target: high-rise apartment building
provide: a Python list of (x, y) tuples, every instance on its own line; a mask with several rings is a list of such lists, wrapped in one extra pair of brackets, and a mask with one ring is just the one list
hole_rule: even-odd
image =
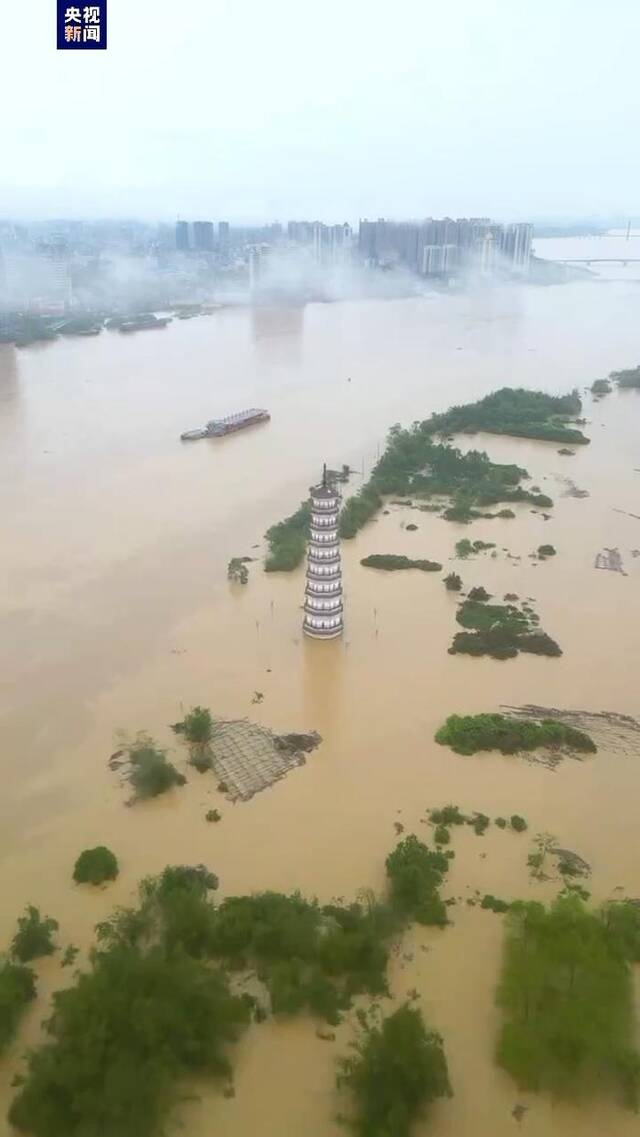
[(193, 244), (195, 250), (205, 252), (213, 252), (214, 246), (214, 229), (213, 222), (209, 221), (193, 221)]
[(176, 223), (175, 233), (176, 247), (178, 251), (184, 252), (188, 251), (190, 247), (189, 234), (189, 227), (187, 222), (179, 219)]

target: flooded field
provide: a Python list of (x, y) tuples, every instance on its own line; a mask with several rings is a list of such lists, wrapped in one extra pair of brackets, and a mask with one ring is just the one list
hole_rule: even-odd
[[(390, 984), (398, 1000), (417, 987), (426, 1019), (443, 1034), (455, 1097), (437, 1106), (428, 1127), (434, 1137), (501, 1137), (516, 1131), (515, 1104), (529, 1106), (521, 1124), (530, 1136), (624, 1137), (637, 1129), (637, 1119), (606, 1099), (575, 1107), (520, 1093), (492, 1060), (502, 919), (463, 902), (475, 889), (508, 898), (553, 896), (559, 885), (532, 882), (526, 863), (533, 833), (548, 831), (591, 863), (594, 901), (619, 889), (638, 897), (640, 756), (611, 747), (584, 761), (565, 760), (556, 770), (495, 754), (461, 758), (432, 740), (446, 715), (527, 704), (639, 715), (640, 560), (640, 405), (638, 392), (615, 392), (597, 404), (583, 396), (590, 445), (565, 458), (554, 444), (480, 435), (472, 442), (498, 461), (517, 462), (555, 503), (549, 520), (521, 504), (515, 520), (480, 520), (467, 527), (394, 505), (343, 547), (346, 633), (339, 642), (305, 642), (300, 631), (304, 572), (263, 574), (264, 529), (296, 508), (323, 466), (348, 463), (367, 474), (393, 422), (406, 423), (509, 384), (563, 393), (640, 360), (639, 283), (601, 280), (551, 288), (497, 288), (471, 294), (275, 310), (230, 310), (127, 337), (114, 333), (23, 350), (0, 347), (0, 506), (4, 533), (0, 617), (3, 794), (0, 803), (0, 944), (6, 944), (27, 901), (60, 921), (60, 943), (89, 948), (97, 920), (133, 896), (138, 879), (171, 863), (205, 863), (220, 876), (221, 895), (267, 888), (302, 891), (325, 900), (383, 886), (385, 857), (396, 841), (395, 822), (422, 836), (426, 809), (449, 802), (491, 815), (523, 814), (530, 833), (455, 834), (456, 859), (444, 894), (460, 898), (446, 931), (412, 928), (393, 959)], [(201, 1084), (179, 1117), (191, 1137), (299, 1134), (338, 1137), (335, 1058), (349, 1042), (348, 1023), (331, 1043), (316, 1038), (314, 1021), (306, 1018), (252, 1027), (237, 1049), (235, 1099)], [(189, 772), (187, 785), (156, 801), (125, 809), (126, 791), (107, 763), (117, 730), (147, 730), (174, 751), (181, 770), (186, 757), (167, 726), (197, 702), (226, 718), (248, 716), (277, 731), (318, 730), (324, 743), (275, 787), (233, 807), (218, 794), (212, 777)], [(561, 659), (522, 656), (507, 663), (446, 654), (455, 629), (456, 600), (436, 573), (385, 574), (359, 565), (370, 552), (434, 559), (493, 594), (532, 597), (543, 627), (564, 649)], [(70, 979), (55, 958), (37, 964), (40, 995), (0, 1068), (0, 1093), (5, 1101), (24, 1046), (36, 1039), (49, 992)], [(272, 423), (226, 439), (180, 444), (180, 431), (251, 404), (270, 408)], [(115, 851), (123, 869), (117, 882), (102, 891), (77, 890), (70, 879), (75, 857), (84, 847), (105, 843)], [(496, 542), (497, 554), (455, 561), (455, 542), (464, 536)], [(246, 587), (227, 584), (226, 562), (241, 555), (256, 556)], [(626, 574), (595, 569), (597, 555), (617, 548)], [(543, 541), (554, 544), (558, 555), (545, 563), (528, 557)], [(207, 825), (203, 815), (214, 806), (223, 814), (219, 825)]]

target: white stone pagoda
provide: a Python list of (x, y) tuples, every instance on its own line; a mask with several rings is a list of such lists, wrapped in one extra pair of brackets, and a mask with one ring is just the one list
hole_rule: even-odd
[(335, 638), (343, 633), (343, 600), (338, 518), (340, 506), (340, 495), (335, 485), (330, 484), (325, 464), (321, 483), (310, 488), (311, 506), (310, 531), (305, 589), (303, 630), (306, 635), (320, 639)]

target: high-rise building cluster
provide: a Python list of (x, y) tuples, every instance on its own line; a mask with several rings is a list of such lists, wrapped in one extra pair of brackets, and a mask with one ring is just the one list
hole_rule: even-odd
[(471, 269), (487, 274), (503, 269), (526, 274), (529, 268), (533, 227), (528, 223), (504, 224), (496, 223), (486, 218), (430, 219), (418, 222), (398, 222), (382, 219), (375, 221), (362, 220), (359, 227), (358, 246), (360, 257), (366, 265), (381, 267), (404, 266), (411, 271), (427, 277), (446, 277)]
[(348, 223), (329, 225), (319, 221), (289, 221), (287, 227), (287, 237), (290, 243), (308, 247), (313, 253), (314, 260), (319, 264), (332, 264), (343, 260), (351, 255), (352, 247), (353, 231)]
[(184, 220), (177, 220), (175, 230), (175, 242), (177, 251), (185, 253), (192, 251), (204, 253), (225, 252), (229, 244), (230, 227), (228, 222), (222, 221), (218, 223), (217, 241), (213, 221), (195, 221), (191, 223)]

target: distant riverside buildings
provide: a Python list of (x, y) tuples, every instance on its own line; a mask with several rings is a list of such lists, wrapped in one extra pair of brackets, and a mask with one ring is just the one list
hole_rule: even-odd
[(423, 276), (450, 276), (466, 269), (474, 269), (486, 275), (501, 268), (526, 274), (529, 268), (533, 227), (528, 223), (502, 225), (485, 218), (458, 219), (426, 219), (420, 222), (397, 222), (380, 219), (373, 222), (362, 220), (359, 227), (358, 248), (361, 259), (368, 265), (387, 267), (402, 265)]
[(175, 247), (178, 252), (212, 253), (216, 251), (226, 252), (230, 244), (230, 227), (228, 222), (223, 221), (218, 224), (217, 244), (216, 245), (214, 223), (210, 221), (197, 220), (191, 223), (184, 220), (177, 220), (175, 228)]
[(353, 232), (349, 224), (345, 222), (341, 224), (327, 225), (319, 221), (289, 221), (287, 227), (287, 237), (290, 243), (308, 247), (312, 251), (314, 260), (319, 264), (331, 265), (345, 260), (351, 257)]

